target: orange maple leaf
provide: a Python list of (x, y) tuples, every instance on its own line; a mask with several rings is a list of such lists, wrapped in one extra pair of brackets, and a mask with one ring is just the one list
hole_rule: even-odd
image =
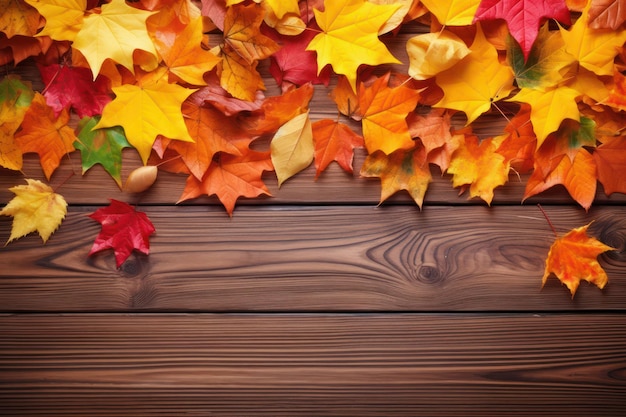
[(0, 0), (0, 9), (2, 12), (0, 15), (0, 25), (1, 31), (5, 33), (8, 39), (17, 35), (30, 36), (35, 36), (39, 27), (40, 21), (40, 16), (37, 10), (25, 2), (14, 0)]
[(198, 180), (195, 176), (189, 175), (186, 185), (178, 203), (204, 195), (216, 195), (225, 208), (228, 214), (232, 216), (236, 202), (239, 197), (253, 198), (263, 194), (272, 195), (262, 180), (263, 171), (273, 171), (269, 152), (260, 152), (250, 150), (243, 155), (236, 155), (220, 154), (214, 160), (202, 179)]
[(54, 109), (47, 105), (45, 97), (39, 93), (35, 93), (32, 103), (26, 112), (22, 124), (22, 129), (15, 136), (15, 144), (21, 149), (23, 153), (34, 152), (39, 155), (42, 168), (48, 180), (59, 165), (62, 158), (67, 154), (75, 150), (73, 143), (77, 140), (74, 130), (68, 124), (70, 117), (66, 108), (56, 118)]
[(312, 124), (313, 136), (315, 148), (316, 179), (321, 174), (332, 161), (336, 161), (346, 172), (353, 173), (352, 163), (355, 148), (364, 146), (363, 138), (350, 129), (347, 125), (328, 119), (323, 119)]
[(419, 93), (415, 90), (402, 85), (392, 88), (388, 87), (390, 72), (378, 79), (369, 88), (360, 83), (359, 94), (359, 105), (363, 112), (362, 124), (363, 130), (363, 135), (368, 152), (372, 153), (378, 149), (388, 154), (400, 149), (409, 149), (414, 147), (414, 142), (411, 137), (406, 119), (409, 113), (415, 109), (419, 99)]
[(605, 194), (609, 195), (615, 192), (626, 193), (626, 137), (621, 136), (613, 139), (602, 144), (595, 149), (593, 156), (596, 163), (598, 180), (603, 186)]
[(424, 196), (432, 179), (424, 147), (421, 144), (410, 150), (400, 149), (388, 155), (379, 150), (372, 153), (367, 157), (361, 169), (361, 175), (365, 177), (377, 177), (381, 179), (381, 193), (380, 204), (399, 190), (406, 190), (421, 209), (423, 202)]
[(608, 276), (597, 260), (597, 256), (604, 252), (615, 249), (587, 235), (587, 230), (591, 223), (572, 230), (562, 237), (556, 239), (549, 251), (542, 280), (542, 288), (551, 273), (555, 274), (558, 279), (570, 290), (573, 298), (579, 286), (581, 279), (590, 282), (602, 289), (608, 283)]
[(536, 148), (537, 139), (530, 119), (531, 109), (528, 104), (523, 104), (517, 114), (511, 119), (505, 128), (505, 135), (497, 150), (497, 152), (504, 156), (506, 161), (510, 161), (512, 167), (519, 173), (526, 173), (532, 170), (534, 162), (534, 155)]
[(414, 114), (409, 120), (409, 128), (411, 137), (418, 137), (421, 141), (425, 148), (427, 153), (433, 150), (441, 147), (451, 140), (451, 113), (446, 109), (431, 108), (429, 112), (425, 115)]
[(479, 142), (478, 137), (473, 135), (464, 135), (457, 148), (453, 153), (447, 172), (453, 175), (452, 182), (454, 187), (470, 185), (470, 197), (480, 197), (490, 205), (494, 195), (494, 188), (503, 185), (507, 182), (510, 165), (503, 155), (497, 153), (497, 143), (492, 139), (485, 139)]
[(267, 58), (280, 49), (280, 46), (273, 40), (260, 32), (260, 27), (263, 21), (264, 13), (262, 6), (252, 4), (247, 6), (241, 5), (233, 5), (227, 9), (224, 22), (224, 41), (228, 45), (249, 64)]

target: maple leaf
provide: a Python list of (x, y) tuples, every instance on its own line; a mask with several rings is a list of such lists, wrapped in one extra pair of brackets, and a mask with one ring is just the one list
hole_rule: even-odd
[(606, 100), (602, 103), (620, 110), (626, 111), (626, 77), (619, 72), (615, 70), (614, 77), (614, 84)]
[(525, 59), (529, 56), (531, 48), (537, 36), (539, 28), (543, 20), (547, 18), (556, 20), (567, 25), (571, 24), (570, 13), (566, 5), (564, 0), (482, 0), (475, 14), (474, 21), (479, 21), (495, 19), (504, 19), (507, 23), (510, 33), (520, 45)]
[(476, 12), (479, 6), (480, 0), (419, 0), (437, 19), (441, 25), (452, 26), (464, 26), (472, 24)]
[(194, 19), (181, 30), (176, 32), (176, 35), (170, 44), (157, 39), (156, 45), (158, 51), (163, 58), (165, 64), (170, 72), (184, 81), (193, 85), (206, 85), (203, 74), (214, 68), (220, 59), (209, 51), (205, 50), (201, 47), (203, 35), (203, 29), (202, 18), (200, 17)]
[(433, 150), (441, 147), (451, 140), (451, 117), (450, 112), (445, 109), (431, 108), (427, 114), (423, 116), (415, 113), (410, 117), (409, 124), (409, 129), (411, 137), (418, 137), (424, 146), (427, 154)]
[(470, 185), (470, 198), (479, 197), (490, 205), (494, 195), (494, 188), (503, 185), (508, 181), (508, 175), (511, 165), (506, 161), (505, 157), (497, 152), (497, 145), (493, 139), (485, 139), (479, 142), (478, 137), (466, 134), (452, 155), (447, 173), (453, 174), (452, 181), (454, 187)]
[(598, 180), (603, 185), (605, 194), (609, 195), (615, 192), (626, 193), (626, 165), (626, 137), (617, 137), (598, 146), (593, 154), (594, 159), (596, 162)]
[(76, 35), (72, 46), (80, 51), (88, 62), (95, 80), (100, 71), (103, 63), (106, 59), (110, 59), (126, 68), (132, 73), (134, 73), (133, 51), (141, 49), (156, 58), (156, 50), (147, 30), (146, 19), (155, 13), (137, 9), (128, 5), (124, 0), (111, 0), (111, 2), (103, 5), (99, 14), (92, 14), (84, 18), (81, 29)]
[(447, 30), (443, 30), (436, 33), (429, 33), (417, 35), (411, 38), (407, 41), (406, 48), (409, 58), (409, 67), (408, 74), (412, 77), (418, 80), (422, 80), (433, 77), (439, 73), (452, 67), (471, 52), (464, 42), (454, 33)]
[(411, 137), (406, 120), (408, 114), (414, 110), (419, 100), (419, 93), (415, 90), (402, 85), (392, 88), (388, 87), (390, 72), (376, 80), (371, 86), (367, 87), (361, 84), (359, 90), (359, 107), (364, 110), (362, 121), (363, 135), (368, 152), (372, 153), (376, 150), (380, 150), (387, 154), (399, 149), (410, 149), (415, 145)]
[(273, 171), (269, 152), (260, 152), (250, 150), (243, 155), (237, 155), (221, 154), (214, 160), (201, 181), (191, 174), (187, 179), (187, 183), (178, 203), (204, 195), (216, 195), (225, 208), (228, 214), (232, 216), (236, 202), (239, 197), (253, 198), (262, 195), (272, 195), (262, 180), (263, 171)]
[(283, 182), (310, 165), (314, 158), (314, 147), (311, 122), (309, 118), (309, 111), (296, 116), (278, 129), (271, 141), (271, 158), (278, 180), (279, 188)]
[(226, 44), (249, 64), (267, 58), (281, 47), (270, 38), (262, 34), (260, 30), (260, 26), (263, 20), (263, 15), (261, 7), (254, 4), (246, 6), (240, 5), (235, 5), (228, 8), (226, 12), (224, 24), (224, 40)]
[(206, 75), (207, 85), (200, 88), (190, 96), (190, 100), (202, 101), (210, 104), (227, 116), (232, 116), (242, 112), (255, 112), (261, 109), (265, 97), (262, 92), (258, 91), (253, 101), (242, 100), (234, 97), (223, 88), (221, 87), (219, 78), (214, 71)]
[(378, 150), (368, 155), (362, 166), (360, 174), (365, 177), (379, 177), (381, 180), (381, 191), (380, 204), (392, 195), (401, 190), (406, 190), (421, 209), (426, 191), (432, 179), (424, 148), (421, 145), (413, 149), (402, 149), (395, 151), (388, 155), (383, 152)]
[(499, 62), (496, 48), (488, 42), (479, 24), (477, 24), (477, 30), (475, 38), (470, 48), (471, 53), (451, 68), (438, 74), (435, 81), (444, 90), (444, 97), (433, 106), (462, 110), (467, 116), (467, 124), (471, 123), (482, 114), (491, 108), (492, 103), (506, 97), (512, 91), (514, 76), (510, 67)]
[(41, 65), (38, 66), (43, 82), (46, 86), (43, 94), (48, 105), (52, 107), (57, 115), (64, 109), (73, 108), (80, 117), (100, 115), (105, 105), (111, 101), (109, 85), (109, 80), (105, 77), (99, 76), (93, 81), (90, 69), (63, 65), (54, 64), (45, 66)]
[(537, 139), (530, 121), (530, 105), (523, 104), (517, 114), (511, 119), (504, 129), (506, 133), (500, 143), (497, 152), (505, 157), (505, 161), (509, 161), (514, 169), (520, 173), (526, 173), (532, 171), (534, 164), (534, 154), (537, 147)]
[(560, 31), (566, 47), (566, 51), (572, 55), (580, 64), (583, 67), (599, 75), (613, 75), (614, 58), (618, 54), (619, 48), (623, 45), (626, 40), (626, 29), (623, 29), (615, 31), (611, 29), (594, 29), (589, 27), (588, 22), (588, 18), (589, 4), (584, 10), (579, 19), (571, 26), (569, 30), (560, 27)]
[(523, 201), (556, 185), (560, 184), (564, 186), (572, 198), (584, 208), (589, 209), (595, 197), (597, 183), (596, 164), (592, 155), (585, 148), (580, 148), (573, 159), (560, 151), (557, 145), (556, 136), (552, 136), (553, 140), (548, 141), (535, 153), (535, 169), (527, 181)]
[(581, 279), (590, 282), (603, 289), (608, 282), (608, 276), (597, 260), (597, 256), (607, 251), (615, 249), (587, 235), (587, 230), (591, 223), (584, 226), (573, 229), (563, 236), (556, 239), (550, 248), (546, 261), (544, 274), (542, 280), (542, 287), (552, 272), (569, 289), (573, 298), (579, 286)]
[(345, 172), (353, 173), (352, 165), (355, 148), (364, 146), (363, 138), (350, 129), (347, 125), (328, 119), (323, 119), (312, 124), (312, 133), (314, 142), (315, 150), (314, 156), (316, 169), (316, 179), (324, 171), (331, 162), (336, 161)]
[(200, 106), (191, 99), (183, 103), (183, 113), (188, 130), (195, 142), (172, 141), (168, 144), (168, 149), (176, 151), (182, 158), (190, 173), (197, 177), (200, 181), (209, 167), (214, 156), (219, 152), (223, 152), (235, 155), (243, 155), (252, 139), (245, 130), (240, 127), (235, 117), (228, 117), (210, 105)]
[(550, 133), (555, 132), (559, 127), (564, 119), (568, 118), (576, 121), (580, 121), (580, 114), (575, 100), (579, 95), (578, 91), (568, 87), (558, 87), (545, 90), (545, 91), (523, 88), (513, 97), (508, 100), (527, 103), (531, 105), (531, 119), (537, 138), (537, 147), (539, 148)]
[(109, 206), (97, 210), (88, 216), (102, 224), (102, 227), (89, 253), (89, 256), (104, 250), (110, 249), (114, 250), (117, 268), (119, 268), (135, 249), (148, 256), (150, 247), (149, 242), (149, 238), (156, 230), (154, 226), (145, 213), (136, 211), (134, 208), (126, 203), (111, 198)]
[(388, 50), (386, 46), (378, 38), (379, 29), (398, 9), (398, 5), (377, 5), (361, 0), (337, 0), (339, 1), (326, 2), (324, 12), (315, 9), (316, 21), (322, 31), (313, 38), (306, 49), (317, 51), (318, 74), (326, 65), (330, 64), (335, 72), (346, 76), (353, 90), (356, 91), (357, 68), (361, 65), (377, 65), (387, 63), (401, 63)]
[(35, 36), (39, 27), (40, 17), (36, 9), (20, 0), (0, 0), (0, 9), (2, 12), (0, 19), (0, 30), (6, 34), (7, 38), (11, 38), (17, 35), (30, 36)]
[(220, 85), (234, 97), (243, 100), (251, 101), (256, 98), (258, 90), (264, 90), (265, 86), (262, 77), (256, 69), (258, 65), (258, 61), (250, 63), (244, 58), (233, 50), (228, 44), (221, 48), (222, 56), (221, 54), (222, 61), (218, 68), (218, 73), (220, 77)]
[(34, 7), (45, 18), (46, 22), (44, 28), (39, 32), (38, 36), (48, 36), (53, 39), (59, 41), (73, 41), (82, 26), (87, 4), (87, 0), (23, 0), (27, 3)]
[(281, 49), (272, 55), (269, 70), (271, 74), (280, 86), (285, 82), (292, 83), (298, 86), (308, 83), (329, 85), (331, 71), (327, 66), (318, 72), (316, 57), (314, 52), (304, 49), (316, 35), (316, 26), (312, 25), (309, 29), (296, 36), (288, 36), (277, 34), (268, 31), (268, 36), (281, 45)]
[(575, 58), (566, 52), (562, 36), (559, 32), (552, 32), (548, 30), (548, 25), (544, 25), (541, 29), (534, 44), (528, 56), (525, 56), (518, 42), (511, 37), (507, 38), (507, 60), (514, 72), (518, 87), (523, 88), (545, 89), (556, 86), (562, 82), (569, 67), (576, 62)]
[[(175, 84), (171, 84), (161, 79), (155, 80), (148, 80), (145, 84), (139, 85), (126, 84), (112, 88), (116, 98), (104, 108), (102, 118), (94, 128), (101, 128), (117, 126), (123, 126), (127, 138), (131, 145), (137, 149), (145, 166), (154, 142), (158, 134), (173, 139), (193, 142), (187, 128), (181, 112), (182, 103), (194, 90), (185, 88)], [(129, 112), (128, 109), (135, 109)]]
[(106, 170), (121, 188), (121, 179), (122, 149), (132, 146), (127, 141), (121, 128), (117, 127), (110, 128), (94, 129), (100, 117), (85, 117), (79, 121), (77, 128), (78, 134), (78, 138), (74, 143), (75, 148), (80, 151), (82, 160), (82, 170), (83, 176), (93, 165), (100, 164)]
[(15, 142), (23, 153), (34, 152), (40, 156), (40, 163), (48, 180), (59, 165), (62, 158), (75, 149), (73, 144), (76, 139), (75, 130), (68, 126), (70, 119), (68, 111), (64, 109), (57, 118), (52, 108), (48, 106), (44, 97), (40, 93), (36, 93), (28, 109), (24, 115), (24, 119), (22, 123), (22, 128), (15, 136)]
[(20, 185), (8, 189), (16, 195), (0, 212), (0, 215), (13, 216), (12, 231), (7, 243), (24, 236), (32, 232), (37, 231), (45, 244), (49, 238), (56, 230), (65, 217), (67, 210), (67, 204), (64, 198), (59, 194), (55, 193), (53, 189), (40, 181), (32, 179), (26, 179), (27, 185)]
[(589, 27), (595, 29), (608, 29), (617, 30), (626, 20), (626, 6), (622, 0), (591, 0), (589, 9), (588, 22)]

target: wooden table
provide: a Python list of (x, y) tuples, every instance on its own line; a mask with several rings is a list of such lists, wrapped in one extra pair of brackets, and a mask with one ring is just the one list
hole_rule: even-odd
[[(402, 192), (379, 206), (379, 180), (358, 178), (365, 151), (357, 151), (354, 178), (333, 165), (315, 182), (313, 166), (278, 188), (272, 173), (265, 177), (274, 197), (240, 201), (231, 219), (214, 198), (200, 198), (184, 205), (175, 205), (184, 186), (184, 177), (162, 172), (153, 188), (139, 197), (123, 194), (100, 167), (81, 177), (79, 156), (73, 154), (51, 178), (53, 187), (77, 171), (58, 191), (70, 202), (68, 217), (46, 245), (35, 233), (11, 243), (0, 250), (0, 415), (50, 415), (337, 416), (626, 416), (626, 196), (600, 194), (589, 213), (575, 205), (563, 189), (556, 188), (520, 205), (525, 184), (512, 175), (509, 184), (497, 190), (492, 207), (457, 194), (448, 177), (435, 174), (422, 211)], [(540, 202), (560, 233), (594, 220), (589, 234), (618, 249), (599, 256), (611, 281), (603, 291), (584, 283), (574, 298), (554, 277), (541, 289), (544, 260), (555, 236), (535, 203)], [(156, 228), (149, 257), (135, 253), (118, 270), (111, 250), (88, 258), (88, 253), (101, 226), (86, 215), (107, 204), (108, 197), (128, 201), (149, 215)], [(44, 178), (36, 158), (28, 157), (22, 174), (4, 170), (0, 174), (0, 203), (13, 197), (7, 188), (23, 183), (23, 178)], [(335, 113), (324, 88), (318, 88), (312, 106), (315, 120)], [(481, 118), (481, 134), (499, 133), (501, 120), (495, 115)], [(140, 163), (134, 150), (124, 150), (123, 178)], [(9, 238), (11, 218), (0, 218), (0, 239)], [(33, 78), (32, 65), (16, 68), (25, 78)]]

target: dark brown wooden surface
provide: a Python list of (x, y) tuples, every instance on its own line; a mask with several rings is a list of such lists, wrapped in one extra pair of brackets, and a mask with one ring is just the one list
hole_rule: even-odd
[[(315, 182), (312, 166), (278, 189), (273, 173), (265, 175), (273, 197), (240, 201), (231, 219), (213, 196), (175, 206), (184, 186), (184, 177), (161, 172), (155, 187), (140, 196), (125, 195), (99, 166), (82, 176), (77, 152), (51, 177), (51, 186), (57, 186), (74, 174), (59, 190), (70, 203), (68, 217), (45, 246), (35, 233), (0, 248), (0, 415), (177, 416), (343, 416), (626, 416), (626, 195), (605, 196), (600, 186), (595, 204), (587, 214), (559, 186), (521, 204), (525, 182), (512, 175), (509, 184), (497, 189), (492, 207), (460, 195), (436, 169), (421, 212), (403, 192), (378, 207), (380, 182), (357, 175), (366, 153), (357, 150), (354, 176), (333, 165)], [(544, 260), (555, 236), (535, 203), (541, 202), (560, 234), (593, 221), (589, 233), (617, 249), (599, 257), (611, 280), (603, 291), (583, 282), (574, 300), (554, 277), (541, 289)], [(100, 227), (86, 215), (107, 204), (110, 197), (136, 204), (156, 224), (149, 256), (135, 254), (118, 270), (111, 252), (87, 256)], [(25, 178), (44, 178), (36, 158), (29, 154), (22, 173), (0, 170), (0, 203), (5, 204), (13, 195), (7, 188), (23, 183)], [(337, 115), (325, 89), (317, 89), (312, 107), (316, 119)], [(496, 113), (479, 118), (477, 131), (482, 137), (500, 133), (503, 121)], [(140, 164), (135, 151), (124, 151), (123, 177)], [(15, 69), (41, 89), (30, 64)], [(0, 217), (0, 240), (10, 236), (11, 218)], [(402, 46), (409, 34), (402, 34), (391, 48), (405, 62)], [(271, 94), (276, 91), (273, 81), (266, 78)]]

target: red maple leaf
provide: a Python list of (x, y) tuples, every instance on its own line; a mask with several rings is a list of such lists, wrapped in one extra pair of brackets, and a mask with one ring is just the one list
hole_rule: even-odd
[(474, 21), (490, 20), (495, 19), (505, 19), (510, 33), (519, 43), (524, 54), (524, 58), (527, 59), (531, 48), (537, 36), (540, 25), (544, 18), (552, 18), (557, 20), (562, 23), (569, 25), (571, 21), (570, 13), (567, 7), (565, 0), (482, 0), (475, 14)]
[(89, 117), (102, 114), (102, 108), (111, 101), (109, 82), (106, 77), (99, 76), (93, 82), (91, 70), (87, 68), (55, 64), (46, 66), (40, 65), (38, 66), (43, 82), (46, 86), (44, 96), (49, 106), (53, 108), (57, 116), (63, 109), (72, 107), (80, 117)]
[(108, 249), (114, 249), (117, 267), (119, 268), (135, 249), (147, 255), (149, 254), (149, 236), (155, 232), (155, 228), (145, 213), (136, 211), (133, 207), (123, 202), (112, 199), (108, 207), (99, 209), (88, 216), (101, 223), (102, 228), (91, 249), (89, 255)]

